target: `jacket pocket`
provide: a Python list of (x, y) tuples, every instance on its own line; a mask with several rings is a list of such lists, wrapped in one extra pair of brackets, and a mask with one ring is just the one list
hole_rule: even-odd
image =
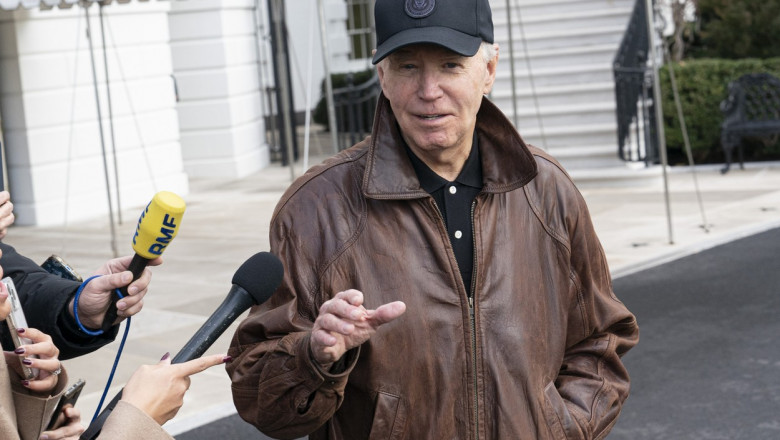
[(380, 391), (377, 396), (369, 440), (394, 440), (401, 439), (405, 430), (407, 420), (406, 409), (400, 397)]
[(581, 440), (584, 438), (579, 428), (575, 419), (566, 406), (563, 399), (555, 386), (554, 382), (550, 382), (545, 388), (544, 395), (543, 410), (547, 425), (555, 440)]

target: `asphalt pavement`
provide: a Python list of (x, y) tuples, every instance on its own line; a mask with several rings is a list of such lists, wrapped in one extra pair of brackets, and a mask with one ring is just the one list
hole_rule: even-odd
[(614, 289), (637, 318), (640, 328), (640, 343), (623, 358), (632, 379), (631, 394), (609, 440), (780, 440), (780, 309), (780, 229), (773, 229), (615, 280)]

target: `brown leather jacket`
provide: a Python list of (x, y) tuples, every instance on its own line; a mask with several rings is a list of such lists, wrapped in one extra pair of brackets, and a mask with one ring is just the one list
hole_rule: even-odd
[[(485, 98), (477, 119), (484, 186), (473, 207), (475, 273), (473, 287), (463, 286), (444, 223), (431, 197), (421, 188), (405, 151), (388, 101), (381, 96), (371, 137), (310, 170), (290, 187), (277, 206), (270, 229), (271, 249), (286, 265), (283, 284), (268, 302), (251, 310), (236, 332), (229, 353), (236, 359), (227, 366), (238, 414), (270, 436), (293, 439), (311, 433), (311, 439), (588, 439), (604, 437), (613, 425), (629, 392), (629, 377), (619, 357), (639, 341), (635, 318), (614, 295), (605, 256), (596, 236), (583, 198), (557, 162), (539, 149), (527, 146), (501, 112)], [(405, 315), (381, 328), (367, 343), (345, 354), (340, 374), (323, 373), (310, 358), (308, 336), (321, 304), (337, 292), (353, 287), (364, 292), (366, 309), (400, 299), (408, 305)], [(466, 293), (473, 288), (473, 304)]]

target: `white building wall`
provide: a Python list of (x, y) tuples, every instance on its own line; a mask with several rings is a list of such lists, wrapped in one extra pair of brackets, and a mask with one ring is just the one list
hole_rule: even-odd
[[(4, 135), (9, 184), (18, 225), (54, 225), (105, 215), (109, 211), (103, 152), (99, 128), (84, 8), (73, 7), (68, 9), (0, 11), (0, 111)], [(170, 53), (167, 14), (169, 1), (106, 5), (103, 11), (116, 156), (118, 167), (119, 195), (115, 186), (115, 172), (100, 28), (97, 4), (89, 8), (103, 124), (105, 151), (114, 212), (118, 199), (125, 208), (145, 205), (157, 191), (168, 190), (183, 196), (188, 193), (188, 181), (183, 169)]]
[(173, 2), (169, 16), (171, 35), (171, 49), (179, 99), (178, 108), (184, 166), (190, 177), (219, 177), (236, 178), (245, 176), (269, 165), (269, 147), (265, 139), (262, 86), (261, 81), (262, 70), (257, 61), (260, 39), (256, 34), (257, 23), (253, 0), (189, 0)]
[[(98, 6), (89, 7), (102, 116), (103, 142), (100, 136), (84, 10), (80, 7), (0, 11), (0, 117), (6, 152), (5, 163), (18, 225), (53, 225), (106, 215), (109, 211), (107, 189), (109, 185), (114, 211), (146, 204), (156, 191), (167, 190), (186, 196), (189, 176), (241, 178), (268, 165), (270, 148), (265, 137), (264, 116), (272, 110), (265, 88), (273, 86), (267, 0), (189, 0), (175, 1), (112, 3), (103, 8), (113, 127), (111, 132)], [(325, 70), (317, 2), (298, 0), (287, 2), (286, 6), (295, 111), (301, 113), (317, 104)], [(332, 73), (355, 70), (346, 30), (346, 6), (343, 0), (322, 0)], [(119, 185), (117, 191), (112, 140), (116, 143)], [(106, 180), (103, 159), (109, 168)]]

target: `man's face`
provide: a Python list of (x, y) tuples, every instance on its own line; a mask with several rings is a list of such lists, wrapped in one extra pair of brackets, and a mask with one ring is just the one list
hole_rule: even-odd
[(378, 74), (383, 92), (389, 101), (405, 141), (418, 156), (446, 156), (450, 154), (467, 155), (470, 150), (476, 119), (483, 95), (490, 92), (495, 78), (497, 55), (490, 62), (486, 62), (480, 50), (475, 56), (465, 57), (436, 45), (420, 44), (404, 47), (394, 52), (378, 64)]

